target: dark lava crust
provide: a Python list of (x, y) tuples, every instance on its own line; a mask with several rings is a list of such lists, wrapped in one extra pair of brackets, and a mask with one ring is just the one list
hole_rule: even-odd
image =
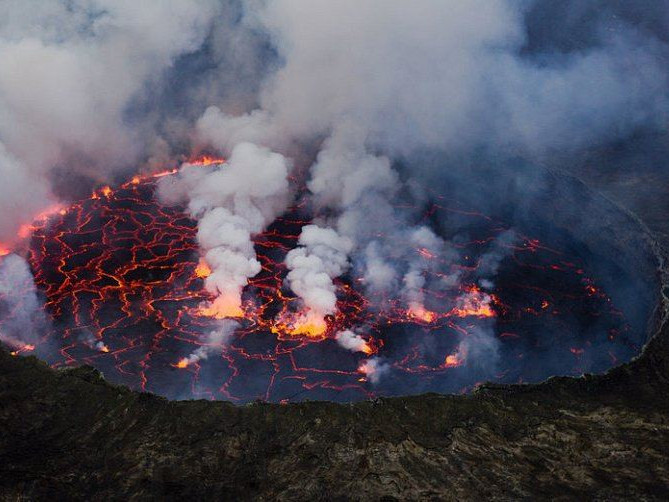
[[(649, 331), (652, 337), (640, 357), (603, 375), (552, 379), (539, 385), (484, 386), (469, 396), (429, 395), (375, 400), (346, 405), (322, 402), (283, 405), (259, 403), (239, 407), (223, 402), (174, 402), (107, 383), (96, 370), (87, 367), (55, 372), (33, 357), (13, 357), (0, 349), (0, 498), (8, 500), (102, 500), (202, 498), (211, 499), (399, 500), (410, 499), (592, 499), (669, 500), (669, 331), (666, 293), (669, 289), (661, 248), (667, 242), (648, 240), (660, 268), (653, 272), (661, 288)], [(617, 241), (636, 238), (614, 222), (605, 230)], [(665, 235), (663, 229), (653, 228), (654, 235)]]

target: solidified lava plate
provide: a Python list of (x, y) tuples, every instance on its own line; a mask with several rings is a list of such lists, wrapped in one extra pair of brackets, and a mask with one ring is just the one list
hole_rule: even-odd
[[(434, 277), (426, 277), (425, 312), (412, 312), (391, 298), (371, 302), (364, 296), (362, 284), (350, 277), (338, 282), (338, 314), (328, 319), (328, 331), (315, 337), (288, 333), (279, 320), (299, 308), (296, 297), (283, 284), (286, 273), (283, 258), (297, 243), (300, 228), (308, 221), (299, 206), (294, 207), (253, 240), (263, 269), (244, 290), (244, 315), (236, 320), (239, 325), (225, 344), (212, 346), (207, 334), (219, 328), (222, 321), (203, 315), (201, 305), (211, 298), (202, 285), (207, 272), (199, 263), (195, 223), (180, 208), (162, 207), (155, 199), (156, 176), (135, 179), (115, 189), (106, 188), (33, 226), (29, 260), (50, 323), (35, 352), (55, 367), (89, 364), (102, 371), (108, 380), (173, 398), (207, 398), (246, 402), (257, 399), (273, 401), (316, 399), (351, 401), (381, 395), (398, 395), (428, 392), (454, 393), (468, 390), (481, 381), (518, 382), (538, 381), (552, 375), (603, 371), (637, 353), (640, 349), (625, 316), (586, 268), (588, 250), (575, 244), (568, 249), (511, 231), (505, 223), (451, 201), (438, 198), (425, 210), (424, 220), (457, 221), (457, 231), (445, 236), (452, 244), (457, 259), (429, 255), (424, 249), (415, 249), (427, 260), (439, 261)], [(365, 341), (354, 353), (336, 342), (336, 333), (352, 328)], [(494, 279), (483, 279), (479, 270), (494, 248), (499, 261)], [(187, 364), (184, 358), (202, 348), (206, 357)], [(456, 276), (455, 285), (442, 278)]]

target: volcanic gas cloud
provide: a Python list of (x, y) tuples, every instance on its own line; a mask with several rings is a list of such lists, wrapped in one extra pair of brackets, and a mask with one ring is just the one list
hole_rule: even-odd
[[(434, 234), (417, 226), (404, 281), (420, 267), (421, 272), (405, 297), (370, 292), (366, 278), (346, 269), (345, 248), (327, 247), (337, 236), (314, 225), (304, 204), (289, 205), (276, 217), (275, 200), (257, 199), (275, 213), (264, 224), (251, 228), (238, 207), (253, 212), (252, 196), (236, 193), (243, 200), (203, 210), (200, 202), (166, 204), (159, 195), (188, 180), (193, 191), (197, 180), (226, 201), (225, 191), (217, 190), (214, 179), (234, 176), (235, 153), (229, 160), (188, 161), (180, 170), (135, 177), (117, 187), (103, 187), (88, 197), (33, 224), (28, 257), (41, 301), (36, 303), (37, 295), (4, 291), (4, 298), (35, 302), (30, 307), (17, 302), (3, 316), (3, 328), (10, 327), (16, 313), (39, 307), (49, 327), (33, 344), (14, 343), (15, 353), (36, 351), (56, 367), (87, 363), (101, 369), (110, 380), (172, 397), (201, 397), (247, 401), (260, 398), (274, 401), (316, 398), (344, 400), (428, 390), (454, 392), (466, 390), (484, 378), (510, 382), (542, 379), (556, 372), (572, 373), (605, 368), (632, 355), (637, 348), (629, 340), (626, 320), (575, 257), (508, 229), (504, 223), (453, 201), (437, 198), (420, 210), (423, 224), (435, 217), (457, 219), (460, 237), (434, 248)], [(318, 311), (294, 289), (295, 255), (313, 261), (314, 287), (332, 294), (332, 304), (322, 303), (330, 310)], [(208, 236), (207, 214), (223, 213), (213, 237)], [(546, 365), (541, 354), (547, 350), (559, 356), (561, 367)], [(328, 255), (338, 266), (339, 275), (323, 273)], [(322, 241), (302, 236), (314, 228), (326, 235)], [(260, 194), (271, 193), (271, 185), (258, 182)], [(587, 327), (596, 323), (599, 329), (590, 332)], [(262, 162), (271, 162), (261, 150)], [(282, 163), (276, 169), (285, 175)]]
[(466, 391), (483, 381), (537, 381), (552, 375), (604, 370), (637, 353), (643, 338), (635, 309), (604, 272), (593, 249), (528, 202), (557, 154), (576, 165), (581, 153), (657, 129), (669, 111), (667, 44), (650, 21), (641, 31), (629, 20), (639, 15), (618, 4), (593, 13), (577, 46), (552, 25), (569, 17), (546, 13), (548, 2), (425, 0), (418, 9), (405, 2), (327, 2), (184, 0), (155, 3), (59, 1), (39, 11), (17, 2), (0, 8), (0, 284), (0, 340), (18, 356), (33, 353), (59, 368), (86, 363), (100, 369), (109, 380), (176, 398), (202, 397), (237, 401), (327, 399), (346, 401), (380, 395)]

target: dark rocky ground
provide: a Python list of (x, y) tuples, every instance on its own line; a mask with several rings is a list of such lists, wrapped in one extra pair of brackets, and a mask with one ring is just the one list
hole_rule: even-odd
[(175, 402), (109, 385), (94, 370), (82, 368), (56, 374), (34, 358), (16, 359), (3, 352), (0, 356), (0, 493), (6, 500), (43, 499), (170, 499), (174, 498), (343, 500), (348, 499), (516, 499), (521, 498), (669, 500), (669, 411), (667, 354), (647, 358), (602, 377), (552, 380), (539, 386), (485, 387), (469, 397), (431, 395), (343, 405), (320, 403), (285, 405), (256, 404), (241, 407), (219, 402)]
[[(216, 499), (396, 500), (403, 499), (590, 499), (669, 500), (669, 330), (664, 297), (657, 314), (658, 331), (639, 358), (604, 375), (553, 379), (539, 385), (485, 386), (470, 396), (429, 395), (350, 404), (312, 403), (281, 405), (259, 403), (240, 407), (220, 402), (173, 402), (111, 385), (90, 367), (55, 372), (33, 357), (17, 358), (0, 349), (0, 498), (7, 500), (58, 499), (106, 500), (199, 498)], [(658, 240), (658, 250), (669, 243), (669, 209), (665, 210), (669, 180), (658, 179), (651, 167), (635, 181), (628, 176), (609, 176), (609, 184), (586, 172), (587, 182), (641, 216)]]

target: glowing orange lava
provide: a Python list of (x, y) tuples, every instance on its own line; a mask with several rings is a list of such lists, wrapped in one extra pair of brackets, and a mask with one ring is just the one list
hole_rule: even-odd
[(427, 310), (423, 305), (417, 304), (412, 304), (408, 310), (407, 314), (410, 318), (421, 321), (425, 323), (430, 323), (434, 322), (437, 318), (437, 313)]
[(446, 368), (451, 368), (460, 366), (465, 363), (464, 362), (464, 358), (463, 360), (458, 354), (451, 354), (446, 356), (444, 364)]
[(494, 296), (481, 291), (477, 286), (473, 285), (468, 288), (463, 296), (459, 298), (458, 305), (449, 312), (449, 315), (460, 317), (495, 317), (495, 312), (490, 304), (494, 301)]
[(21, 347), (15, 350), (10, 352), (10, 355), (15, 356), (17, 356), (25, 352), (30, 352), (35, 350), (35, 345), (31, 344), (26, 344)]
[(50, 217), (56, 214), (65, 214), (66, 210), (62, 204), (58, 203), (50, 206), (33, 217), (33, 223), (21, 225), (17, 233), (18, 239), (27, 239), (32, 233), (46, 222), (47, 222)]
[(212, 271), (208, 264), (206, 262), (203, 258), (200, 258), (200, 259), (197, 266), (195, 270), (195, 274), (198, 278), (202, 278), (203, 279), (210, 276)]
[(192, 160), (189, 160), (187, 163), (191, 165), (206, 166), (225, 163), (225, 159), (212, 156), (204, 155), (205, 156), (198, 157)]
[(270, 329), (275, 333), (283, 333), (295, 336), (305, 336), (311, 338), (318, 338), (323, 336), (326, 332), (328, 328), (327, 324), (322, 316), (312, 312), (308, 312), (305, 314), (286, 314), (277, 321)]
[(158, 172), (154, 173), (149, 177), (154, 178), (159, 178), (175, 174), (178, 172), (178, 168), (172, 168), (174, 169), (165, 170)]
[(204, 317), (208, 317), (218, 319), (244, 317), (244, 312), (241, 307), (239, 297), (232, 294), (222, 294), (211, 302), (203, 305), (198, 310), (198, 314)]
[[(344, 401), (420, 391), (459, 392), (467, 383), (468, 370), (476, 364), (474, 353), (465, 354), (463, 340), (476, 345), (477, 328), (484, 326), (496, 337), (504, 357), (500, 358), (499, 381), (512, 382), (525, 377), (525, 361), (531, 361), (537, 338), (532, 328), (538, 319), (555, 333), (567, 333), (557, 312), (577, 312), (586, 322), (593, 319), (606, 325), (607, 342), (590, 344), (576, 332), (562, 338), (539, 333), (581, 373), (585, 362), (602, 347), (617, 359), (627, 359), (634, 349), (624, 344), (627, 334), (624, 318), (593, 280), (584, 277), (585, 265), (565, 258), (532, 239), (513, 248), (512, 279), (496, 280), (494, 289), (476, 287), (478, 258), (485, 253), (501, 225), (476, 212), (458, 212), (479, 234), (460, 244), (459, 263), (423, 248), (415, 248), (416, 257), (434, 261), (418, 301), (410, 305), (400, 298), (388, 298), (379, 309), (354, 275), (336, 279), (337, 310), (331, 315), (307, 311), (286, 284), (285, 254), (297, 246), (301, 229), (312, 221), (308, 209), (296, 203), (253, 241), (262, 269), (242, 290), (216, 298), (205, 279), (212, 273), (197, 244), (197, 224), (182, 207), (163, 207), (155, 196), (156, 179), (177, 173), (177, 168), (158, 172), (137, 174), (123, 185), (98, 188), (90, 198), (75, 202), (67, 209), (54, 207), (21, 232), (31, 239), (27, 257), (50, 322), (38, 355), (57, 368), (89, 363), (102, 371), (111, 381), (174, 398), (190, 397), (248, 402), (258, 399), (273, 401), (320, 399)], [(230, 316), (235, 327), (224, 342), (208, 343), (208, 337)], [(343, 347), (336, 335), (347, 329), (365, 340), (350, 348)], [(450, 274), (454, 268), (461, 272), (461, 285), (441, 288), (440, 274)], [(225, 160), (204, 156), (190, 162), (197, 166), (217, 165)], [(34, 346), (11, 345), (14, 356), (35, 350)], [(426, 213), (452, 210), (437, 202)], [(12, 252), (11, 242), (0, 247), (0, 256)]]

